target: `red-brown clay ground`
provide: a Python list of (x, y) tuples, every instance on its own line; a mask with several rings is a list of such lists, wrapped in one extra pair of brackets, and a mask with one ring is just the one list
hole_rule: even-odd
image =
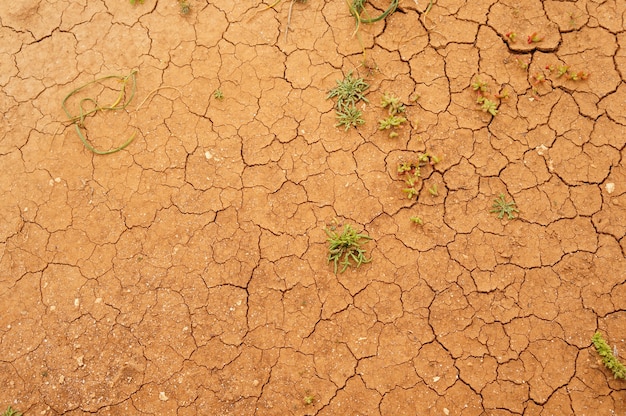
[[(9, 405), (30, 415), (513, 415), (626, 415), (626, 385), (601, 366), (589, 340), (597, 329), (619, 350), (626, 352), (626, 82), (626, 1), (438, 0), (426, 16), (427, 0), (400, 0), (400, 9), (384, 21), (359, 28), (367, 66), (345, 1), (294, 2), (287, 38), (288, 0), (271, 9), (255, 1), (191, 1), (191, 13), (181, 16), (177, 0), (150, 0), (132, 7), (126, 0), (15, 0), (0, 8), (1, 209), (0, 222), (0, 411)], [(123, 151), (106, 156), (95, 156), (82, 145), (60, 106), (64, 95), (101, 75), (126, 75), (137, 68), (137, 97), (125, 111), (87, 119), (87, 136), (102, 149), (119, 144), (137, 130), (137, 139)], [(336, 218), (370, 234), (371, 263), (335, 276), (327, 262), (325, 227)], [(347, 132), (335, 127), (334, 103), (325, 97), (343, 75), (353, 69), (372, 84), (363, 111), (367, 124)], [(426, 150), (443, 160), (427, 170), (417, 203), (404, 197), (396, 163)], [(384, 92), (395, 92), (407, 105), (408, 124), (395, 140), (376, 128), (385, 111), (377, 104)], [(495, 118), (480, 110), (470, 84), (478, 78), (509, 91)], [(517, 202), (521, 219), (508, 221), (488, 212), (500, 192)], [(553, 64), (591, 72), (588, 80), (572, 81), (544, 69)], [(547, 79), (533, 87), (533, 75), (543, 73)], [(220, 102), (211, 95), (219, 87), (226, 98)], [(410, 216), (421, 216), (424, 226), (411, 223)], [(543, 40), (527, 43), (533, 31)], [(435, 183), (438, 197), (426, 192)]]

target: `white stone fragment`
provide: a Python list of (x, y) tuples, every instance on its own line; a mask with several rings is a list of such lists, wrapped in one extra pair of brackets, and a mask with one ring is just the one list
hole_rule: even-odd
[(605, 184), (605, 188), (607, 192), (608, 193), (610, 194), (614, 192), (615, 188), (615, 184), (611, 182)]
[(166, 394), (165, 392), (161, 391), (159, 394), (159, 400), (163, 401), (167, 401), (169, 399)]

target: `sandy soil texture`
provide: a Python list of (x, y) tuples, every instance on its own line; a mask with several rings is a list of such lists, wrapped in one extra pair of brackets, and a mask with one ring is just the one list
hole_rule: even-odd
[[(127, 0), (12, 0), (0, 8), (0, 409), (10, 406), (29, 415), (545, 415), (626, 415), (626, 384), (601, 365), (590, 339), (599, 330), (619, 354), (626, 357), (626, 0), (436, 0), (400, 0), (397, 10), (378, 22), (358, 26), (345, 0), (283, 1), (274, 5), (248, 0), (149, 0), (133, 5)], [(349, 224), (373, 238), (364, 245), (372, 262), (336, 275), (329, 263), (326, 229)], [(368, 83), (367, 102), (356, 103), (365, 123), (355, 128), (337, 127), (336, 103), (327, 94), (350, 72)], [(404, 124), (394, 130), (378, 130), (388, 111), (380, 106), (383, 94), (395, 94), (406, 107)], [(422, 153), (440, 160), (423, 166), (411, 199), (397, 165), (417, 160)], [(516, 220), (489, 211), (500, 194), (520, 210)], [(86, 141), (102, 151), (135, 139), (122, 150), (105, 156), (85, 148), (76, 131), (77, 124)], [(66, 96), (72, 118), (99, 106), (120, 107), (69, 121), (61, 104)], [(385, 11), (390, 1), (368, 1), (363, 20)], [(81, 89), (82, 84), (117, 75)]]

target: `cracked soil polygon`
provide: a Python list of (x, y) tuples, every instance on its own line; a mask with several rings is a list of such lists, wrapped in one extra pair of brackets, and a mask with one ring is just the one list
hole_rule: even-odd
[[(212, 415), (623, 415), (626, 411), (626, 385), (603, 367), (590, 341), (599, 330), (621, 356), (626, 349), (626, 29), (626, 1), (400, 0), (396, 12), (373, 24), (356, 25), (345, 2), (329, 0), (266, 2), (189, 0), (190, 12), (184, 16), (177, 0), (149, 0), (133, 5), (126, 0), (15, 0), (0, 9), (0, 299), (0, 412), (10, 405), (28, 415)], [(120, 152), (100, 157), (86, 150), (60, 107), (64, 97), (80, 85), (111, 74), (125, 76), (136, 69), (136, 94), (128, 108), (87, 117), (82, 130), (98, 149), (114, 148), (135, 132), (136, 139)], [(372, 262), (336, 275), (328, 263), (325, 228), (349, 224), (373, 238), (365, 244)], [(368, 82), (367, 102), (357, 104), (366, 123), (356, 129), (336, 128), (335, 103), (326, 96), (349, 71)], [(379, 100), (391, 92), (406, 105), (405, 122), (394, 139), (377, 125), (387, 114)], [(437, 156), (439, 163), (423, 166), (413, 199), (407, 197), (397, 163), (417, 161), (419, 152)], [(497, 116), (480, 110), (472, 82), (487, 81), (489, 98), (499, 94)], [(518, 220), (499, 219), (489, 210), (500, 193), (520, 210)], [(89, 91), (105, 104), (115, 102), (117, 83)], [(366, 2), (370, 17), (388, 8), (388, 1)]]

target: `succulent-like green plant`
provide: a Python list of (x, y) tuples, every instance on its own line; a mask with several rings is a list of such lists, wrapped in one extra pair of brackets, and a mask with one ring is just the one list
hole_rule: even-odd
[(381, 106), (388, 109), (389, 114), (393, 116), (399, 113), (402, 113), (406, 111), (406, 107), (400, 100), (400, 99), (393, 94), (389, 93), (385, 93), (381, 101)]
[(340, 271), (342, 273), (350, 266), (357, 268), (362, 264), (370, 262), (372, 258), (366, 258), (366, 250), (360, 246), (364, 240), (372, 240), (368, 235), (359, 233), (347, 223), (340, 234), (335, 231), (333, 226), (331, 229), (326, 228), (324, 229), (328, 237), (327, 241), (329, 245), (328, 263), (333, 263), (335, 275), (337, 274), (340, 264), (342, 267)]
[(481, 109), (483, 112), (487, 112), (493, 116), (496, 116), (498, 113), (498, 103), (489, 99), (488, 99), (483, 96), (479, 96), (477, 99), (477, 104), (481, 104)]
[(505, 214), (508, 216), (508, 219), (513, 219), (517, 218), (515, 214), (520, 212), (516, 207), (516, 203), (513, 201), (507, 202), (504, 194), (500, 194), (498, 198), (495, 199), (490, 212), (493, 213), (497, 213), (499, 220), (503, 218)]
[(391, 127), (396, 127), (407, 121), (406, 118), (405, 118), (401, 116), (391, 115), (385, 119), (379, 120), (379, 130), (387, 130), (393, 128)]
[(605, 341), (600, 332), (596, 332), (592, 338), (592, 342), (597, 351), (601, 358), (606, 368), (612, 371), (615, 379), (626, 379), (626, 367), (618, 359), (606, 341)]

